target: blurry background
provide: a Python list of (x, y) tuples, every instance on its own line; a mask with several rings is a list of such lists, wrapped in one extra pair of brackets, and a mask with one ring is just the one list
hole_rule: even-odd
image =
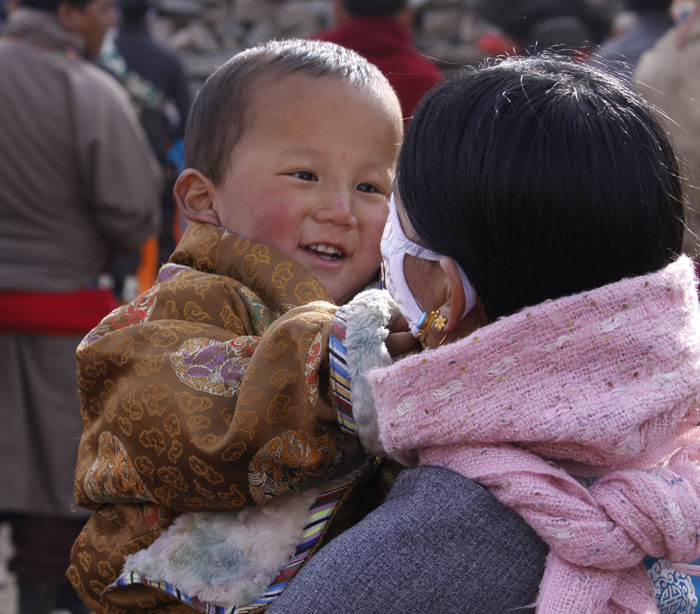
[[(333, 25), (332, 0), (153, 0), (153, 9), (149, 18), (154, 36), (180, 55), (195, 88), (219, 65), (236, 52), (266, 40), (283, 37), (307, 37)], [(579, 20), (579, 32), (572, 32), (575, 38), (581, 31), (591, 43), (601, 43), (615, 26), (617, 18), (624, 26), (623, 1), (616, 0), (413, 0), (418, 15), (415, 24), (416, 43), (420, 50), (447, 68), (479, 60), (490, 52), (496, 52), (501, 41), (496, 35), (494, 25), (510, 37), (536, 30), (538, 16), (569, 15)], [(570, 19), (568, 25), (576, 28), (577, 24)], [(553, 42), (570, 42), (556, 39), (555, 32)], [(0, 0), (1, 7), (10, 0)], [(560, 25), (566, 27), (568, 23), (560, 21)], [(487, 22), (491, 18), (496, 24)]]

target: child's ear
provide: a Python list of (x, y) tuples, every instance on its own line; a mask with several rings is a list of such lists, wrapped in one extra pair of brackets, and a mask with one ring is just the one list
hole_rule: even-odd
[(181, 214), (189, 221), (202, 222), (220, 226), (219, 217), (213, 207), (214, 187), (211, 181), (199, 171), (188, 167), (178, 176), (173, 190), (176, 203)]

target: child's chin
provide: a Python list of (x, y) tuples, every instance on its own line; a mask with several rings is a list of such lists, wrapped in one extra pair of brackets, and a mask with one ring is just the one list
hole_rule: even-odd
[(358, 294), (366, 289), (379, 287), (375, 275), (363, 283), (349, 287), (347, 285), (342, 287), (324, 284), (324, 285), (331, 295), (336, 304), (341, 305), (351, 300)]

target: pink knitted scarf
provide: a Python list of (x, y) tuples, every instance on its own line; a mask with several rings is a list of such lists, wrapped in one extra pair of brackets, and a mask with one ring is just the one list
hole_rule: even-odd
[(537, 601), (538, 614), (646, 613), (658, 611), (642, 561), (646, 554), (679, 562), (689, 562), (700, 556), (700, 467), (697, 463), (700, 446), (698, 395), (700, 388), (700, 318), (693, 265), (685, 256), (660, 271), (612, 284), (592, 291), (547, 302), (499, 320), (450, 345), (406, 358), (387, 368), (375, 369), (368, 377), (376, 405), (382, 442), (387, 452), (407, 464), (427, 464), (447, 467), (484, 485), (503, 503), (518, 512), (551, 548)]

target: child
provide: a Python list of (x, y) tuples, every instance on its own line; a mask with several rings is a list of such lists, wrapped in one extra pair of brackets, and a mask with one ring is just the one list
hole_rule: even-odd
[[(68, 576), (86, 603), (96, 612), (139, 611), (183, 612), (208, 611), (247, 611), (263, 608), (321, 540), (336, 512), (365, 474), (366, 456), (357, 438), (342, 431), (328, 393), (328, 337), (335, 304), (343, 303), (375, 279), (381, 257), (379, 247), (403, 127), (397, 97), (379, 70), (355, 53), (330, 43), (293, 40), (265, 44), (240, 53), (212, 74), (195, 100), (186, 128), (186, 168), (174, 187), (179, 209), (192, 222), (152, 289), (106, 318), (79, 346), (77, 356), (84, 425), (76, 474), (76, 500), (94, 511), (74, 547)], [(275, 578), (296, 551), (298, 556)], [(257, 600), (274, 581), (275, 588)]]

